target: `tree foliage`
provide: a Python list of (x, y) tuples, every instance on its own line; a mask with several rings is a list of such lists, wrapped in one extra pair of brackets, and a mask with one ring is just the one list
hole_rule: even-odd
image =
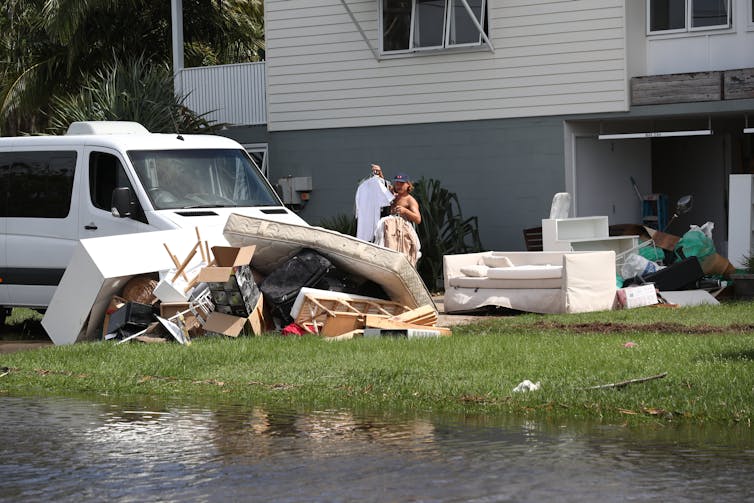
[(418, 272), (430, 290), (434, 290), (441, 285), (443, 273), (443, 255), (482, 251), (482, 246), (479, 234), (477, 216), (463, 218), (461, 210), (461, 206), (456, 194), (442, 187), (439, 180), (422, 178), (416, 182), (413, 193), (419, 204), (422, 221), (417, 227), (417, 232), (421, 245), (422, 256), (417, 265)]
[(81, 89), (76, 93), (52, 97), (52, 110), (49, 117), (49, 132), (55, 134), (64, 134), (72, 121), (102, 120), (109, 121), (126, 120), (138, 122), (152, 132), (209, 132), (214, 128), (209, 122), (189, 109), (184, 104), (185, 96), (178, 96), (173, 92), (171, 71), (166, 65), (148, 62), (143, 56), (123, 62), (117, 59), (95, 74), (87, 77)]
[[(75, 92), (91, 77), (111, 65), (115, 58), (125, 60), (135, 54), (142, 54), (150, 62), (165, 64), (172, 59), (170, 2), (154, 2), (140, 0), (5, 0), (0, 17), (0, 133), (6, 135), (21, 132), (39, 132), (45, 129), (53, 96), (63, 96)], [(264, 58), (263, 0), (183, 0), (185, 63), (186, 67), (256, 61)]]

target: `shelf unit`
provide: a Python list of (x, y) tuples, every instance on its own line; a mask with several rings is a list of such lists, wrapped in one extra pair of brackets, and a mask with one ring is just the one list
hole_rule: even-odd
[(728, 246), (727, 257), (734, 266), (740, 269), (744, 268), (743, 257), (754, 251), (754, 174), (734, 174), (729, 176)]
[(616, 255), (627, 252), (638, 247), (638, 235), (622, 236), (609, 236), (608, 216), (594, 216), (592, 217), (581, 217), (561, 219), (542, 219), (543, 251), (615, 251)]

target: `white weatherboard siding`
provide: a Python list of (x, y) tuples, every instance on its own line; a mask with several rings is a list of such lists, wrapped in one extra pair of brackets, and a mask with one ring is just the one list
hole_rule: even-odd
[[(272, 131), (456, 121), (622, 111), (628, 110), (626, 66), (625, 9), (624, 0), (488, 0), (490, 33), (495, 50), (469, 50), (377, 59), (371, 49), (378, 51), (378, 0), (345, 0), (347, 9), (340, 0), (266, 0), (265, 7), (267, 42), (268, 128)], [(359, 31), (359, 25), (369, 41), (368, 45)], [(359, 23), (353, 22), (349, 10)]]

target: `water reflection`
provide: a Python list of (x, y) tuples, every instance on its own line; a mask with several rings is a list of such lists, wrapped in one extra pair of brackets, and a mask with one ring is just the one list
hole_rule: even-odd
[(754, 493), (749, 474), (754, 466), (754, 439), (749, 428), (645, 427), (640, 429), (562, 422), (536, 422), (508, 417), (476, 416), (412, 416), (345, 410), (278, 410), (261, 406), (224, 404), (200, 407), (154, 402), (119, 403), (59, 398), (0, 397), (0, 500), (123, 501), (238, 501), (261, 500), (288, 501), (627, 501), (743, 501)]

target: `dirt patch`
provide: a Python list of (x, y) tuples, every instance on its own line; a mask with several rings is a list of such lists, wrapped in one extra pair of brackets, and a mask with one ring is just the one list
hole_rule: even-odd
[(538, 328), (546, 330), (558, 330), (573, 333), (620, 333), (640, 331), (647, 332), (694, 334), (736, 333), (754, 332), (754, 324), (733, 324), (725, 326), (699, 325), (690, 326), (679, 323), (663, 322), (644, 324), (629, 324), (605, 322), (577, 323), (560, 323), (543, 321), (528, 325), (522, 325), (521, 328)]
[(0, 341), (0, 354), (4, 354), (33, 349), (39, 349), (45, 347), (51, 346), (54, 344), (50, 341), (38, 341)]

